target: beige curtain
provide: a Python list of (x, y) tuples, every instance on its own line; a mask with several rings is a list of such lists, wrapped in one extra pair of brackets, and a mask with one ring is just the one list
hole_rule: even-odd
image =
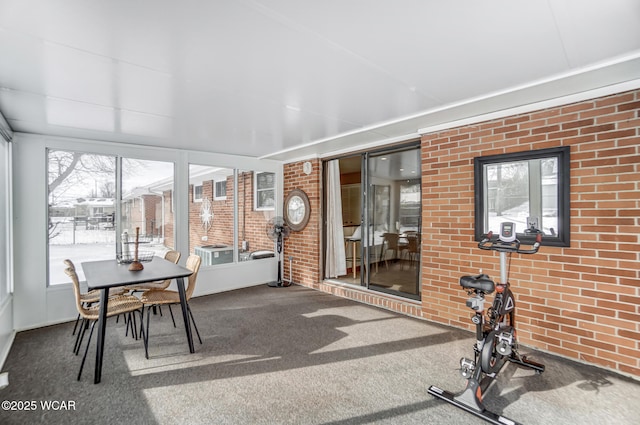
[(342, 275), (346, 275), (346, 262), (342, 212), (339, 160), (333, 160), (326, 163), (326, 172), (327, 180), (326, 184), (327, 202), (327, 247), (325, 259), (325, 278), (334, 278)]

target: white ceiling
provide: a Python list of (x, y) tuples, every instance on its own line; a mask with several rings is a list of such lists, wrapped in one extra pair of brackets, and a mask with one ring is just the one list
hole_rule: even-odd
[(396, 140), (416, 134), (420, 129), (481, 114), (640, 79), (640, 2), (636, 0), (537, 0), (393, 0), (161, 0), (0, 0), (0, 110), (14, 131), (282, 159), (319, 155), (382, 140)]

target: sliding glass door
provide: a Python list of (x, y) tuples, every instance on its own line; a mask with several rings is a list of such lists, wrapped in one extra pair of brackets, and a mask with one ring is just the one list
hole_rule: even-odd
[(365, 170), (367, 189), (364, 194), (367, 207), (366, 216), (368, 220), (366, 254), (363, 258), (368, 260), (368, 284), (369, 288), (411, 297), (418, 297), (420, 292), (419, 281), (420, 218), (421, 210), (419, 149), (411, 149), (365, 154), (366, 162)]
[[(336, 278), (344, 282), (411, 298), (420, 298), (420, 251), (421, 185), (419, 144), (412, 144), (398, 148), (368, 152), (330, 161), (325, 165), (327, 170), (338, 165), (340, 194), (339, 202), (329, 191), (335, 191), (338, 184), (336, 176), (331, 182), (327, 171), (326, 194), (327, 216), (335, 217), (326, 224), (327, 252), (325, 266), (327, 278)], [(341, 257), (344, 261), (344, 268), (335, 267)], [(337, 216), (342, 218), (342, 228), (337, 228)]]

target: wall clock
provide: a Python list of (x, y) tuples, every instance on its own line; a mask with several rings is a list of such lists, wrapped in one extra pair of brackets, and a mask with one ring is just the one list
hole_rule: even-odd
[(296, 231), (302, 231), (306, 226), (310, 217), (310, 203), (308, 197), (305, 192), (300, 189), (293, 189), (288, 195), (285, 200), (284, 211), (284, 217), (291, 230)]

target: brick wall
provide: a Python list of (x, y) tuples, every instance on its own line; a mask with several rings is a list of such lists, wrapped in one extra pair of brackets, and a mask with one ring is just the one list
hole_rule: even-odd
[(142, 195), (143, 203), (145, 222), (141, 224), (141, 232), (148, 235), (157, 235), (159, 234), (162, 223), (161, 197), (157, 195)]
[(163, 191), (164, 207), (165, 218), (164, 231), (164, 246), (170, 248), (175, 249), (175, 238), (174, 219), (175, 221), (173, 210), (173, 191), (169, 190)]
[(291, 233), (284, 243), (283, 257), (284, 271), (284, 278), (289, 281), (289, 256), (293, 256), (292, 270), (294, 283), (317, 288), (321, 280), (321, 260), (320, 256), (321, 248), (321, 181), (320, 160), (312, 160), (312, 172), (308, 175), (303, 172), (303, 162), (298, 162), (284, 165), (284, 198), (292, 190), (297, 188), (303, 190), (309, 198), (311, 209), (310, 218), (306, 227), (301, 231)]
[(457, 283), (461, 275), (476, 273), (480, 269), (496, 278), (499, 274), (497, 255), (478, 250), (474, 238), (474, 206), (473, 157), (562, 146), (571, 147), (571, 247), (544, 247), (534, 256), (514, 258), (511, 276), (518, 305), (517, 315), (519, 338), (523, 344), (640, 377), (640, 90), (447, 130), (426, 135), (422, 139), (423, 242), (422, 251), (422, 304), (351, 286), (322, 282), (320, 192), (322, 187), (318, 160), (313, 162), (313, 172), (309, 177), (302, 173), (302, 162), (287, 164), (284, 168), (285, 195), (298, 186), (310, 195), (312, 210), (310, 225), (302, 232), (294, 233), (285, 243), (285, 255), (294, 255), (294, 281), (321, 290), (400, 312), (457, 327), (471, 329), (470, 310), (465, 306), (466, 294)]
[[(203, 190), (203, 197), (208, 197), (211, 202), (211, 210), (214, 216), (211, 222), (211, 227), (207, 232), (202, 225), (201, 216), (202, 202), (193, 202), (193, 184), (189, 189), (189, 239), (191, 251), (197, 246), (216, 244), (225, 244), (233, 247), (233, 207), (234, 203), (233, 182), (233, 176), (229, 176), (227, 180), (226, 199), (222, 200), (215, 200), (213, 196), (214, 182), (210, 180), (202, 182)], [(252, 172), (240, 172), (238, 178), (238, 184), (239, 238), (249, 242), (249, 251), (264, 250), (273, 251), (274, 244), (268, 237), (266, 231), (266, 222), (265, 211), (254, 211), (253, 207), (254, 199), (253, 187), (254, 181)], [(206, 235), (207, 241), (202, 240)], [(244, 221), (242, 216), (244, 211)]]
[(466, 295), (458, 285), (459, 276), (483, 271), (495, 277), (499, 276), (498, 258), (478, 250), (474, 241), (473, 157), (562, 146), (571, 146), (571, 248), (543, 247), (537, 255), (514, 258), (512, 270), (513, 289), (518, 302), (517, 313), (519, 340), (523, 343), (551, 352), (640, 376), (640, 90), (622, 94), (448, 130), (424, 136), (422, 140), (423, 208), (422, 283), (423, 318), (471, 330), (469, 309), (464, 306)]

